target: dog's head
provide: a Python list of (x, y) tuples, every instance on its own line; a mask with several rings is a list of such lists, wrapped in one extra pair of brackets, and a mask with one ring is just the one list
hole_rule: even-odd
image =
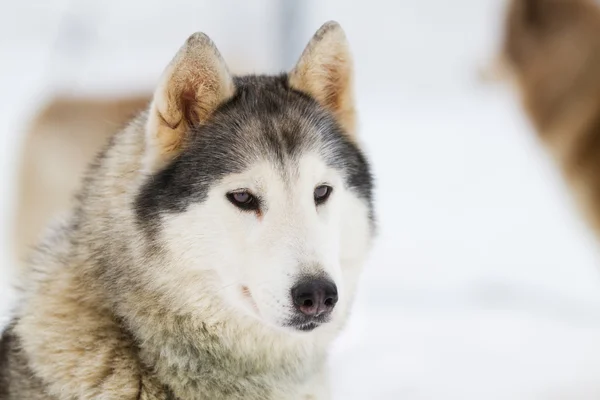
[(337, 23), (329, 22), (317, 32), (290, 73), (274, 77), (260, 76), (232, 77), (211, 39), (201, 33), (191, 36), (166, 69), (150, 109), (146, 129), (146, 147), (143, 166), (148, 176), (136, 200), (137, 219), (160, 245), (171, 275), (186, 271), (213, 271), (217, 282), (206, 296), (222, 296), (230, 306), (275, 326), (308, 331), (342, 316), (352, 298), (359, 270), (370, 244), (373, 226), (372, 182), (368, 164), (357, 145), (352, 87), (352, 63), (344, 33)]
[(545, 133), (566, 125), (585, 123), (589, 113), (595, 113), (600, 99), (600, 25), (600, 9), (594, 0), (511, 0), (506, 23), (502, 58), (521, 92), (525, 107), (540, 133)]

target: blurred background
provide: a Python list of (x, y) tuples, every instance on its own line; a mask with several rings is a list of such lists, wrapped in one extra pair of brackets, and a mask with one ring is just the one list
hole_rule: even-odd
[(505, 86), (482, 84), (479, 73), (498, 50), (506, 2), (502, 0), (371, 0), (363, 3), (340, 0), (277, 1), (139, 0), (27, 0), (2, 2), (0, 16), (0, 254), (0, 316), (5, 322), (15, 294), (9, 286), (21, 264), (18, 260), (50, 216), (66, 206), (78, 174), (105, 137), (146, 102), (156, 80), (177, 49), (194, 30), (209, 33), (235, 73), (274, 73), (291, 67), (314, 31), (327, 19), (340, 21), (353, 48), (362, 139), (375, 168), (380, 231), (377, 243), (366, 270), (352, 322), (333, 350), (331, 365), (335, 399), (600, 399), (600, 276), (595, 241), (578, 214), (556, 168), (538, 142), (513, 93)]

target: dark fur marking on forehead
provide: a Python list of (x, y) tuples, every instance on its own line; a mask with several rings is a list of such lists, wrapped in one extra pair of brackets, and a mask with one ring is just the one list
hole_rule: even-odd
[(327, 164), (340, 170), (346, 178), (346, 184), (368, 203), (372, 211), (372, 179), (367, 161), (358, 148), (348, 139), (332, 116), (312, 98), (289, 87), (287, 74), (273, 77), (261, 76), (235, 77), (236, 92), (232, 98), (220, 106), (206, 124), (192, 128), (183, 151), (170, 165), (150, 178), (142, 188), (134, 204), (140, 225), (151, 228), (157, 224), (156, 217), (166, 212), (183, 212), (190, 204), (204, 201), (213, 183), (229, 174), (241, 172), (251, 163), (263, 159), (282, 164), (309, 149), (314, 149), (320, 153)]

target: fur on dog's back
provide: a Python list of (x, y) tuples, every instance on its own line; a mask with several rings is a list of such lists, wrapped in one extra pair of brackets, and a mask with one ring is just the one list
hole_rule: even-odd
[[(213, 43), (203, 34), (192, 35), (166, 69), (149, 108), (113, 137), (88, 171), (74, 208), (65, 222), (55, 227), (33, 255), (23, 285), (23, 299), (3, 340), (0, 380), (6, 382), (4, 398), (133, 399), (329, 399), (326, 368), (327, 348), (343, 326), (349, 312), (362, 264), (370, 247), (374, 223), (371, 174), (368, 163), (357, 143), (351, 85), (351, 64), (344, 33), (336, 23), (328, 23), (319, 30), (290, 74), (270, 77), (260, 76), (232, 77)], [(300, 293), (298, 302), (293, 288), (306, 287), (307, 281), (322, 292), (318, 309)], [(253, 199), (252, 203), (235, 200), (237, 193)], [(18, 372), (25, 365), (26, 375)]]
[(502, 58), (522, 97), (523, 105), (541, 139), (548, 147), (556, 159), (573, 190), (592, 227), (600, 236), (600, 7), (592, 0), (511, 0), (506, 25)]

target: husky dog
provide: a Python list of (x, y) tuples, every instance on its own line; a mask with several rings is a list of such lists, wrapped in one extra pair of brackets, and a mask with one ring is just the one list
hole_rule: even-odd
[(0, 348), (0, 399), (329, 399), (326, 365), (327, 349), (346, 321), (361, 269), (371, 245), (374, 229), (371, 172), (357, 141), (352, 83), (352, 62), (345, 36), (339, 25), (331, 21), (319, 29), (289, 75), (233, 77), (210, 39), (200, 32), (191, 36), (166, 68), (148, 109), (113, 137), (88, 172), (70, 219), (53, 227), (31, 260), (21, 303), (3, 336)]
[(513, 79), (522, 97), (524, 107), (540, 137), (555, 157), (593, 229), (600, 237), (600, 8), (594, 0), (511, 0), (507, 18), (504, 42), (501, 57), (505, 72)]

